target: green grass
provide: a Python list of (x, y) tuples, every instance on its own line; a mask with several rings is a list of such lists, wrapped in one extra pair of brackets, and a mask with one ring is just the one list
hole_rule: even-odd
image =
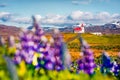
[[(87, 42), (91, 47), (91, 49), (102, 50), (111, 51), (115, 52), (119, 52), (120, 50), (120, 34), (118, 35), (112, 35), (114, 34), (107, 35), (97, 36), (92, 34), (86, 33), (85, 34), (81, 34), (81, 35)], [(78, 43), (80, 43), (78, 39), (76, 39), (67, 44), (69, 49), (75, 49), (76, 51), (80, 51), (80, 44)], [(67, 36), (65, 38), (66, 43), (67, 41), (68, 40), (73, 37), (77, 35), (76, 33), (68, 33), (63, 35)]]
[(90, 34), (82, 34), (82, 37), (90, 44), (105, 44), (103, 45), (107, 44), (112, 45), (119, 44), (120, 46), (120, 35), (115, 35), (109, 34), (111, 35), (106, 35), (98, 36)]

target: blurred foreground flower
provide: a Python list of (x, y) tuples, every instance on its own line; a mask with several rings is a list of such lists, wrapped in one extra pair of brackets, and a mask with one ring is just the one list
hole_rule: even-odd
[(6, 52), (10, 55), (14, 55), (16, 51), (15, 41), (13, 36), (9, 36), (8, 39), (8, 44), (7, 51), (9, 52)]
[(112, 68), (109, 70), (114, 73), (115, 76), (119, 76), (118, 75), (120, 71), (119, 66), (116, 62), (115, 60), (112, 64)]
[(5, 47), (5, 43), (4, 38), (0, 36), (0, 54), (5, 54), (6, 52)]
[(7, 68), (9, 72), (11, 79), (12, 80), (19, 80), (18, 77), (16, 70), (16, 68), (12, 60), (12, 59), (7, 56), (3, 55), (5, 56), (3, 56), (6, 62), (7, 66)]
[(0, 35), (0, 46), (4, 46), (5, 44), (4, 40)]
[(109, 73), (111, 68), (112, 68), (111, 58), (109, 56), (107, 52), (106, 54), (105, 50), (102, 55), (102, 59), (101, 72), (104, 73)]
[[(92, 75), (94, 73), (94, 69), (96, 66), (94, 60), (93, 52), (91, 51), (89, 46), (86, 41), (81, 38), (83, 37), (80, 37), (81, 47), (81, 49), (83, 53), (82, 61), (83, 63), (83, 68), (84, 72), (90, 75)], [(82, 67), (82, 63), (80, 61), (80, 63)], [(79, 65), (79, 64), (78, 63), (78, 65)]]
[[(35, 17), (33, 15), (32, 19), (33, 17), (33, 27), (31, 28), (35, 29), (33, 31), (23, 30), (22, 31), (20, 35), (20, 46), (22, 47), (18, 48), (17, 47), (16, 53), (14, 59), (14, 61), (18, 64), (19, 62), (20, 64), (23, 59), (26, 63), (27, 64), (32, 64), (36, 69), (43, 68), (47, 70), (55, 70), (59, 71), (64, 69), (65, 67), (68, 68), (71, 62), (71, 58), (69, 53), (66, 47), (66, 45), (63, 41), (62, 36), (59, 31), (58, 29), (54, 29), (53, 32), (52, 36), (49, 41), (48, 39), (47, 39), (42, 28), (40, 27), (39, 26)], [(11, 43), (15, 43), (13, 42), (11, 41)]]
[[(104, 53), (103, 51), (102, 58), (102, 64), (96, 69), (98, 70), (96, 72), (94, 68), (98, 66), (95, 64), (93, 53), (90, 48), (86, 41), (79, 36), (78, 36), (74, 38), (80, 37), (79, 39), (81, 43), (81, 51), (82, 55), (80, 59), (76, 61), (72, 62), (71, 61), (71, 57), (67, 48), (67, 46), (65, 42), (64, 43), (63, 38), (58, 29), (53, 29), (53, 33), (51, 35), (50, 39), (47, 38), (42, 28), (39, 26), (38, 21), (37, 21), (35, 16), (33, 16), (33, 22), (32, 31), (22, 29), (19, 37), (20, 39), (20, 41), (16, 44), (14, 40), (14, 37), (10, 36), (8, 39), (7, 53), (10, 54), (14, 55), (13, 61), (16, 63), (19, 69), (18, 74), (21, 77), (25, 77), (26, 73), (31, 74), (32, 74), (32, 78), (33, 77), (37, 75), (37, 77), (35, 77), (35, 80), (42, 79), (54, 79), (54, 80), (59, 78), (60, 79), (66, 80), (67, 79), (73, 79), (77, 80), (82, 79), (86, 79), (88, 80), (93, 78), (93, 79), (97, 80), (99, 79), (95, 77), (97, 73), (97, 77), (99, 77), (99, 73), (98, 72), (101, 68), (101, 72), (104, 73), (108, 74), (110, 72), (114, 74), (116, 76), (118, 76), (120, 68), (119, 67), (118, 62), (114, 61), (112, 62), (110, 58), (105, 51)], [(4, 46), (4, 42), (2, 38), (0, 36), (0, 47), (3, 46)], [(101, 79), (105, 77), (100, 75)], [(95, 76), (90, 76), (94, 74)], [(80, 74), (76, 74), (76, 72), (78, 73)], [(8, 58), (5, 59), (9, 60)], [(4, 50), (6, 50), (5, 48)], [(66, 74), (66, 78), (65, 76)], [(85, 73), (87, 74), (84, 74)], [(40, 78), (37, 78), (38, 77)]]

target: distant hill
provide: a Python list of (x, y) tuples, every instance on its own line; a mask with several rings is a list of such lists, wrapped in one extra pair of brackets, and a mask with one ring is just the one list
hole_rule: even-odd
[[(97, 25), (97, 26), (89, 24), (86, 26), (85, 27), (85, 33), (89, 33), (100, 32), (104, 34), (120, 34), (120, 21), (115, 21), (117, 22), (113, 22), (102, 25)], [(62, 32), (73, 32), (73, 28), (75, 27), (71, 26), (68, 26), (70, 27), (66, 27), (60, 28), (61, 33)]]
[(108, 23), (101, 26), (100, 25), (96, 26), (90, 26), (85, 28), (85, 32), (100, 32), (104, 34), (120, 34), (120, 21), (116, 21), (114, 22)]
[[(91, 33), (96, 32), (100, 32), (104, 34), (120, 34), (120, 21), (116, 21), (118, 22), (114, 22), (108, 23), (104, 25), (97, 25), (99, 26), (90, 25), (86, 27), (85, 28), (85, 33), (89, 33), (93, 32)], [(19, 28), (15, 26), (9, 26), (0, 24), (0, 36), (4, 37), (6, 40), (8, 36), (12, 35), (16, 38), (18, 38), (19, 32), (20, 34), (20, 28)], [(67, 26), (69, 27), (62, 27), (58, 29), (62, 32), (74, 33), (72, 32), (74, 32), (73, 29), (75, 27), (71, 26)], [(51, 33), (52, 29), (51, 27), (43, 27), (44, 31), (47, 33)]]
[(120, 34), (120, 28), (119, 28), (108, 26), (104, 25), (106, 26), (102, 25), (104, 26), (98, 26), (86, 27), (85, 30), (86, 33), (96, 32), (100, 32), (104, 34)]
[(0, 36), (5, 37), (3, 38), (7, 39), (7, 37), (11, 35), (17, 38), (19, 34), (20, 30), (21, 29), (14, 26), (8, 26), (0, 24)]

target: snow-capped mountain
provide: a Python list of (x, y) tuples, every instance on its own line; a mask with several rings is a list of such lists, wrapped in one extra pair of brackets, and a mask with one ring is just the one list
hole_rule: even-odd
[(111, 24), (115, 24), (117, 28), (120, 28), (120, 21), (116, 21)]
[(120, 28), (120, 21), (113, 21), (115, 22), (108, 23), (104, 25), (104, 28), (115, 29)]

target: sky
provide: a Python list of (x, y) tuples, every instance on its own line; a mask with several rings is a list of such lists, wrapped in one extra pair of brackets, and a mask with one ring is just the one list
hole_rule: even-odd
[(47, 27), (60, 27), (71, 26), (77, 23), (86, 23), (96, 25), (103, 25), (103, 24), (111, 22), (120, 20), (120, 10), (119, 6), (120, 4), (120, 0), (0, 0), (0, 24), (13, 25), (13, 26), (22, 27), (27, 27), (32, 24), (32, 20), (31, 16), (36, 16), (38, 20), (38, 22), (42, 25), (40, 26)]

